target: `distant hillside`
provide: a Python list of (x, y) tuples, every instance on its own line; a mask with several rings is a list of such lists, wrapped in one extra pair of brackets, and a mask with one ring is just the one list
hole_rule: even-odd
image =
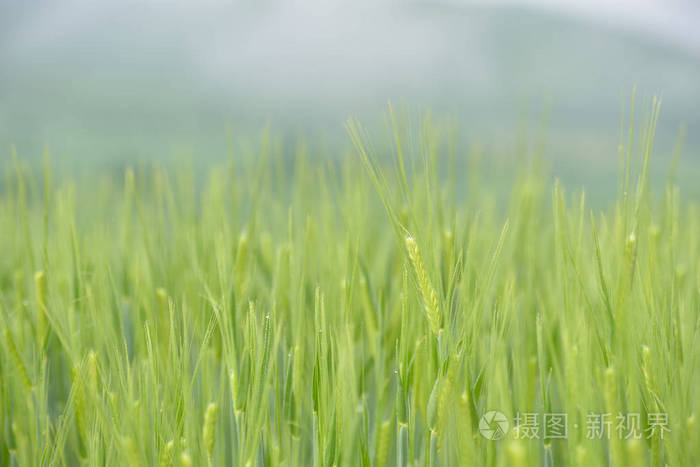
[(230, 9), (215, 1), (195, 10), (178, 7), (164, 9), (156, 3), (131, 1), (86, 7), (75, 1), (73, 10), (47, 6), (47, 14), (4, 5), (5, 25), (12, 23), (0, 36), (0, 147), (16, 142), (23, 153), (37, 155), (44, 143), (49, 144), (58, 158), (87, 159), (94, 162), (166, 156), (183, 146), (205, 155), (220, 153), (225, 143), (224, 129), (228, 123), (235, 129), (260, 128), (266, 121), (283, 130), (306, 132), (320, 130), (333, 137), (344, 137), (343, 122), (348, 115), (358, 115), (366, 121), (378, 120), (387, 100), (404, 101), (414, 110), (427, 108), (459, 116), (464, 138), (507, 150), (523, 121), (533, 133), (545, 108), (549, 124), (548, 151), (565, 170), (577, 174), (584, 170), (614, 171), (621, 108), (636, 83), (639, 93), (638, 116), (643, 115), (644, 101), (656, 93), (664, 97), (658, 143), (660, 162), (670, 150), (682, 124), (688, 125), (685, 159), (692, 168), (700, 156), (700, 59), (691, 50), (568, 16), (525, 7), (479, 7), (429, 2), (395, 4), (296, 8), (300, 4), (285, 7), (272, 3)]

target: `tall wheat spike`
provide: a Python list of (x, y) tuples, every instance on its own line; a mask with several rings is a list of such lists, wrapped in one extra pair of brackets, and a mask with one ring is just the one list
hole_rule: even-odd
[(435, 290), (431, 284), (423, 263), (417, 243), (413, 237), (407, 236), (405, 239), (405, 243), (417, 280), (420, 292), (424, 302), (424, 307), (431, 331), (437, 336), (440, 329), (440, 313), (438, 299)]

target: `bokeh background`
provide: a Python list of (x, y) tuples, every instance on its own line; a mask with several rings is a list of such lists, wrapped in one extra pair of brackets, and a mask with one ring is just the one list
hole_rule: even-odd
[(389, 99), (416, 114), (426, 111), (457, 118), (462, 140), (508, 154), (521, 136), (546, 132), (545, 152), (556, 175), (591, 188), (614, 185), (621, 115), (635, 85), (637, 90), (637, 119), (646, 117), (653, 94), (663, 98), (654, 157), (654, 174), (662, 178), (682, 128), (686, 129), (679, 174), (685, 191), (696, 197), (700, 192), (700, 3), (690, 0), (606, 0), (418, 1), (320, 0), (168, 1), (164, 0), (30, 1), (4, 0), (0, 2), (0, 159), (9, 160), (11, 143), (25, 161), (40, 160), (44, 146), (49, 146), (54, 164), (73, 170), (86, 167), (121, 167), (135, 162), (189, 157), (198, 162), (225, 158), (227, 135), (253, 135), (267, 124), (290, 142), (300, 137), (327, 143), (329, 156), (348, 142), (343, 123), (353, 115), (369, 125), (380, 125)]

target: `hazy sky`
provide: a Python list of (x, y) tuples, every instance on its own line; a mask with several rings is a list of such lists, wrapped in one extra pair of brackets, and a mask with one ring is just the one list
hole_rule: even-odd
[[(5, 26), (11, 30), (11, 35), (5, 36), (4, 41), (25, 41), (31, 36), (38, 40), (57, 31), (85, 29), (95, 16), (112, 13), (121, 9), (135, 9), (135, 14), (159, 11), (166, 16), (187, 15), (188, 19), (204, 18), (219, 11), (265, 10), (271, 17), (289, 15), (289, 21), (297, 21), (299, 16), (329, 17), (354, 8), (364, 11), (389, 5), (405, 5), (418, 2), (413, 1), (325, 0), (263, 0), (259, 2), (244, 1), (208, 0), (188, 1), (153, 0), (103, 0), (99, 1), (69, 0), (60, 2), (45, 1), (25, 2), (4, 2), (3, 10), (7, 12), (23, 12), (19, 18), (6, 17)], [(567, 1), (553, 0), (424, 0), (418, 3), (497, 6), (528, 6), (580, 15), (619, 26), (631, 25), (699, 46), (700, 34), (697, 27), (700, 12), (700, 3), (690, 0), (571, 0)]]
[(690, 48), (700, 53), (700, 2), (693, 0), (572, 0), (567, 1), (555, 0), (499, 0), (481, 1), (477, 0), (473, 3), (487, 4), (520, 5), (532, 6), (557, 12), (561, 12), (603, 23), (611, 27), (628, 28), (669, 40), (681, 46)]
[[(656, 0), (441, 0), (400, 1), (280, 0), (244, 1), (206, 0), (177, 2), (162, 0), (66, 0), (68, 1), (6, 2), (1, 6), (3, 30), (0, 34), (0, 50), (24, 54), (38, 48), (50, 48), (72, 39), (99, 37), (105, 33), (126, 34), (134, 32), (157, 40), (159, 34), (200, 47), (210, 41), (216, 43), (225, 31), (234, 38), (245, 33), (250, 42), (266, 38), (271, 42), (277, 37), (292, 40), (303, 46), (305, 36), (313, 35), (329, 41), (346, 39), (348, 33), (366, 31), (371, 34), (363, 40), (371, 41), (375, 26), (384, 25), (392, 32), (398, 32), (403, 42), (408, 36), (423, 34), (421, 30), (391, 31), (395, 24), (395, 12), (404, 7), (419, 5), (449, 6), (454, 9), (463, 6), (517, 6), (561, 13), (604, 24), (613, 29), (627, 29), (669, 41), (700, 54), (700, 2), (677, 0), (660, 1)], [(400, 41), (395, 41), (393, 45), (397, 54), (401, 55)], [(355, 49), (366, 52), (361, 41)], [(201, 54), (209, 51), (200, 49)]]

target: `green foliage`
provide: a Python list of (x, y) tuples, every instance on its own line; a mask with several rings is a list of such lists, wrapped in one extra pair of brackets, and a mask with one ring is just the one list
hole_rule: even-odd
[[(602, 211), (589, 210), (582, 192), (570, 197), (557, 182), (552, 187), (536, 156), (521, 155), (507, 202), (453, 143), (450, 128), (427, 119), (415, 126), (390, 110), (392, 157), (374, 148), (367, 132), (354, 120), (347, 125), (356, 150), (338, 159), (316, 158), (302, 146), (290, 151), (267, 133), (259, 148), (237, 151), (227, 167), (214, 167), (203, 184), (187, 169), (126, 169), (123, 179), (51, 180), (48, 161), (40, 178), (15, 156), (0, 203), (0, 301), (3, 342), (0, 352), (0, 464), (5, 465), (494, 465), (690, 465), (700, 462), (700, 439), (694, 424), (699, 400), (700, 220), (697, 204), (682, 202), (672, 179), (660, 194), (652, 191), (648, 169), (658, 108), (656, 102), (638, 143), (633, 130), (620, 150), (620, 198)], [(519, 426), (497, 442), (479, 435), (479, 419), (489, 410), (498, 410), (513, 421), (517, 413), (567, 413), (568, 440), (515, 439)], [(588, 439), (585, 422), (588, 412), (668, 413), (668, 432), (645, 439)]]

